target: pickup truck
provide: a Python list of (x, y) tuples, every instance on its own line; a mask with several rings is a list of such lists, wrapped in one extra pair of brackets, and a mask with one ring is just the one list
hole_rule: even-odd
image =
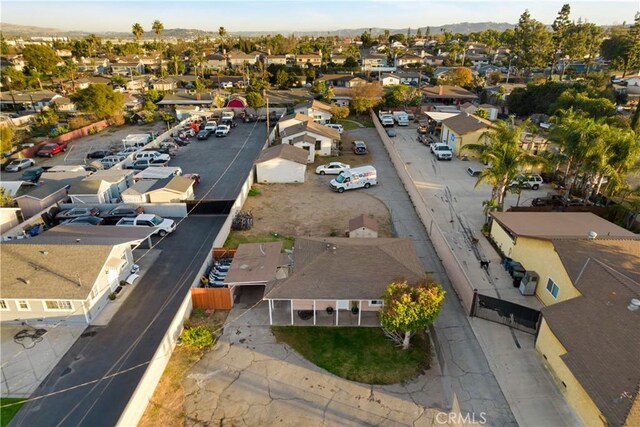
[(229, 126), (225, 125), (220, 125), (216, 128), (215, 132), (215, 136), (218, 137), (224, 137), (228, 135), (230, 129)]
[(453, 154), (452, 150), (447, 144), (441, 143), (431, 144), (431, 149), (432, 153), (436, 156), (437, 160), (452, 160)]
[(116, 224), (116, 226), (141, 227), (152, 227), (157, 228), (156, 234), (163, 237), (175, 230), (176, 226), (174, 221), (169, 219), (165, 219), (157, 215), (149, 214), (141, 214), (135, 217), (122, 217)]
[(48, 143), (40, 147), (37, 152), (37, 156), (42, 157), (52, 157), (56, 154), (61, 152), (65, 152), (67, 148), (67, 143)]
[(149, 167), (163, 167), (167, 166), (169, 162), (165, 159), (150, 159), (139, 159), (132, 162), (125, 166), (126, 169), (143, 170)]

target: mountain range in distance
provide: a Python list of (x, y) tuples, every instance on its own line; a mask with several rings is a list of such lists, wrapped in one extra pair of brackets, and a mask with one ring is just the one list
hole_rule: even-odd
[[(354, 37), (370, 31), (375, 36), (382, 34), (387, 30), (392, 34), (406, 34), (408, 28), (390, 29), (373, 27), (371, 28), (343, 29), (326, 31), (230, 31), (227, 35), (239, 37), (254, 37), (279, 34), (286, 35), (294, 34), (298, 36), (325, 36)], [(58, 37), (81, 38), (93, 33), (88, 31), (70, 31), (53, 28), (47, 28), (6, 23), (0, 23), (1, 32), (4, 37)], [(439, 26), (429, 26), (431, 34), (435, 34), (441, 31), (466, 34), (491, 29), (502, 31), (508, 28), (513, 28), (515, 24), (487, 22), (473, 23), (464, 22), (462, 23), (450, 24)], [(160, 35), (164, 38), (179, 38), (214, 37), (218, 36), (217, 31), (208, 31), (196, 29), (188, 29), (176, 28), (174, 29), (164, 29)], [(92, 32), (101, 38), (133, 38), (132, 33), (112, 31)], [(147, 29), (142, 38), (152, 40), (156, 34)], [(419, 28), (411, 28), (411, 34), (415, 35)], [(425, 34), (427, 27), (420, 27), (421, 33)]]

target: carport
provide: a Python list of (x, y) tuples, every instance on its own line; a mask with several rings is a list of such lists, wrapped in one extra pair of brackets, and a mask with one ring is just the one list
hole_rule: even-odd
[(262, 300), (266, 283), (280, 276), (284, 278), (284, 272), (277, 274), (281, 269), (287, 267), (289, 263), (287, 254), (282, 252), (282, 242), (266, 242), (239, 245), (224, 282), (229, 288), (234, 303), (239, 302), (252, 305)]

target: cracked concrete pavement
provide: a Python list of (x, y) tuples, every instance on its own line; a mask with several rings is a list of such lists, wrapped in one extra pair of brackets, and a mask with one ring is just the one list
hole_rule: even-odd
[(434, 425), (437, 414), (445, 409), (437, 359), (432, 362), (433, 367), (424, 374), (402, 385), (374, 386), (352, 382), (332, 375), (308, 361), (287, 346), (276, 341), (264, 319), (265, 302), (249, 310), (236, 307), (231, 312), (223, 333), (214, 349), (206, 354), (191, 370), (184, 382), (186, 425), (195, 426), (215, 425), (232, 426), (306, 425), (311, 426), (360, 426), (365, 425), (388, 426), (417, 426)]

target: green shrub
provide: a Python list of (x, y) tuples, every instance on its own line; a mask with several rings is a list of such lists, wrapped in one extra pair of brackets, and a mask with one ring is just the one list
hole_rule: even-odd
[(200, 308), (194, 308), (192, 312), (192, 316), (195, 318), (201, 318), (205, 316), (206, 312), (204, 309)]
[(208, 327), (203, 325), (193, 327), (186, 329), (184, 329), (181, 335), (182, 342), (187, 346), (196, 349), (204, 349), (212, 346), (214, 342), (214, 334)]
[(248, 193), (249, 196), (256, 196), (261, 194), (260, 190), (255, 187), (252, 186)]

